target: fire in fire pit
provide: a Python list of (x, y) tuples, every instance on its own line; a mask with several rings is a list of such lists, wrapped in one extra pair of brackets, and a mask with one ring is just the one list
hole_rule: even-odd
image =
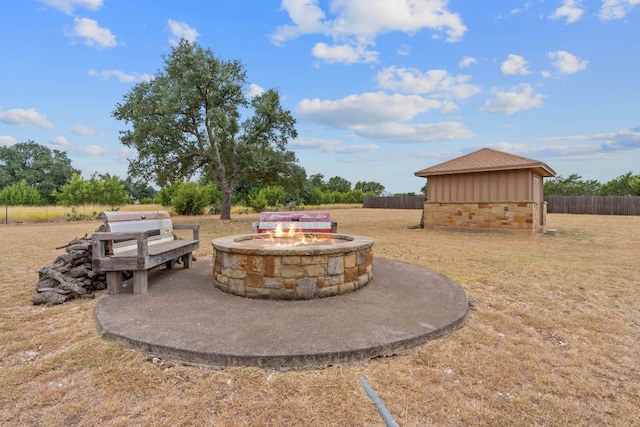
[(253, 298), (282, 299), (308, 299), (334, 296), (354, 291), (370, 283), (372, 279), (373, 239), (364, 236), (324, 233), (294, 233), (290, 235), (271, 233), (228, 236), (214, 239), (212, 245), (214, 250), (213, 279), (214, 286), (228, 293)]

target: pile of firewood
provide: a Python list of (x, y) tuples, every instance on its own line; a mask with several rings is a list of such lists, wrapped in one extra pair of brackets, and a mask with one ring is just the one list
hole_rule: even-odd
[(106, 289), (106, 279), (105, 274), (92, 271), (92, 248), (91, 237), (86, 236), (82, 238), (75, 238), (65, 245), (55, 248), (59, 249), (65, 249), (65, 253), (58, 256), (51, 265), (45, 266), (39, 270), (39, 280), (35, 285), (37, 293), (31, 300), (36, 305), (43, 304), (52, 305), (61, 304), (69, 300), (79, 297), (94, 298), (94, 291)]

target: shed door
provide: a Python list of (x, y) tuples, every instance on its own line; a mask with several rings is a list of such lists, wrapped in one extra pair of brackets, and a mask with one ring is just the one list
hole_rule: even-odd
[(538, 219), (536, 226), (544, 226), (543, 205), (542, 179), (539, 175), (534, 175), (533, 180), (533, 199), (536, 206)]

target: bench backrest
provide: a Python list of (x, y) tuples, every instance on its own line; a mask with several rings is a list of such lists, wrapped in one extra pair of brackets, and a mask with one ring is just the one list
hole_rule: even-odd
[(283, 232), (287, 232), (294, 227), (296, 231), (314, 233), (333, 233), (337, 232), (337, 225), (332, 223), (330, 213), (326, 212), (262, 212), (254, 232), (261, 233), (273, 232), (279, 224)]
[[(174, 240), (173, 229), (173, 225), (169, 213), (165, 211), (136, 211), (126, 212), (114, 211), (112, 212), (104, 212), (102, 216), (106, 226), (105, 231), (114, 232), (139, 232), (146, 231), (148, 234), (148, 246)], [(114, 240), (112, 246), (113, 253), (116, 254), (137, 248), (137, 244), (135, 240)]]

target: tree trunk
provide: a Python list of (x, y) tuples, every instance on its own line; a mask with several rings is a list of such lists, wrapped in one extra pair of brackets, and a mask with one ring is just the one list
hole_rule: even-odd
[(220, 219), (227, 220), (231, 219), (232, 195), (232, 187), (228, 185), (228, 188), (221, 188), (222, 196), (222, 203), (221, 210)]

